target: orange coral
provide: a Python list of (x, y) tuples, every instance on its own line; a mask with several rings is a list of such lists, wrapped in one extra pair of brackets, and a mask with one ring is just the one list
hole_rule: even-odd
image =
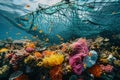
[(55, 54), (55, 52), (53, 51), (47, 50), (42, 53), (46, 56), (49, 56), (53, 54)]
[(20, 76), (15, 79), (16, 80), (29, 80), (28, 76), (23, 74), (23, 75)]
[(50, 74), (51, 80), (62, 80), (62, 66), (57, 66), (53, 67), (50, 71)]
[(34, 55), (36, 58), (42, 58), (42, 54), (39, 52), (35, 52)]
[(64, 52), (66, 50), (67, 46), (66, 44), (62, 44), (62, 49), (60, 49)]
[(102, 69), (101, 69), (100, 65), (95, 65), (89, 69), (88, 70), (90, 73), (94, 75), (94, 76), (99, 78), (100, 77), (102, 73)]
[(35, 48), (35, 44), (33, 43), (28, 43), (26, 46), (26, 47)]

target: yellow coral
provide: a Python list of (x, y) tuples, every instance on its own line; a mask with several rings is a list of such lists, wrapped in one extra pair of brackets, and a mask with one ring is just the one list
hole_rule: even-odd
[(64, 60), (64, 55), (62, 54), (54, 54), (48, 57), (47, 55), (43, 60), (43, 64), (45, 67), (54, 66), (62, 64), (62, 63)]
[(35, 59), (35, 57), (31, 55), (30, 55), (26, 58), (25, 58), (24, 62), (25, 64), (29, 64), (33, 62)]
[(0, 51), (0, 53), (8, 51), (8, 49), (4, 48), (3, 47)]

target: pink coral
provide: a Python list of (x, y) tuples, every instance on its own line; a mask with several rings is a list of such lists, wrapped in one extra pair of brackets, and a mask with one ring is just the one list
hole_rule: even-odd
[(74, 72), (78, 75), (80, 75), (82, 73), (83, 67), (83, 58), (87, 55), (81, 54), (77, 54), (75, 55), (70, 57), (69, 62), (69, 63), (71, 66)]
[(84, 56), (85, 58), (88, 54), (88, 49), (87, 44), (85, 39), (79, 39), (78, 41), (72, 44), (73, 50), (73, 51), (70, 56), (69, 59), (69, 63), (71, 66), (74, 72), (78, 75), (80, 75), (82, 73), (83, 69), (83, 62)]
[(103, 66), (105, 65), (100, 65), (101, 68), (103, 72), (112, 72), (113, 68), (113, 66), (109, 65)]
[(30, 47), (27, 47), (25, 50), (30, 53), (34, 51), (34, 48)]
[(72, 46), (73, 50), (71, 54), (80, 54), (81, 53), (88, 54), (88, 49), (86, 40), (81, 38), (82, 39), (80, 39), (76, 42), (72, 44)]

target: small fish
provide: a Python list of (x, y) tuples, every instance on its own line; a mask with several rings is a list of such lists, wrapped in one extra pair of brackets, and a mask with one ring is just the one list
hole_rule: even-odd
[(65, 39), (63, 38), (59, 35), (57, 34), (56, 36), (62, 41)]
[(89, 54), (90, 58), (92, 55), (93, 54), (89, 52), (88, 56)]
[(20, 35), (22, 33), (19, 32), (17, 33), (16, 34), (16, 35)]
[(19, 28), (20, 27), (24, 26), (22, 24), (18, 24)]
[(30, 8), (30, 5), (28, 4), (24, 7), (29, 8)]
[(39, 33), (43, 33), (43, 30), (39, 30)]
[(87, 66), (88, 65), (84, 64), (83, 67), (86, 68)]
[(44, 40), (47, 42), (49, 42), (49, 39), (47, 38)]
[(5, 33), (8, 34), (8, 32)]
[(29, 20), (28, 17), (23, 17), (25, 18), (19, 18), (23, 21), (28, 21)]
[(117, 14), (117, 12), (113, 11), (112, 14)]
[(31, 37), (34, 39), (38, 38), (38, 35), (36, 35)]
[(22, 37), (25, 39), (27, 39), (27, 36)]
[(38, 30), (37, 29), (37, 26), (36, 26), (31, 29), (34, 31)]
[(52, 30), (52, 29), (50, 26), (49, 31), (50, 34)]

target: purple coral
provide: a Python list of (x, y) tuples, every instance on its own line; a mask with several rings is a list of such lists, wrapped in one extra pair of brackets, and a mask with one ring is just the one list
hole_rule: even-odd
[(69, 63), (71, 66), (74, 72), (78, 75), (80, 75), (82, 73), (83, 69), (83, 62), (84, 56), (85, 58), (88, 54), (88, 49), (87, 44), (85, 39), (79, 39), (78, 41), (72, 44), (73, 50), (73, 51), (70, 56), (69, 59)]

